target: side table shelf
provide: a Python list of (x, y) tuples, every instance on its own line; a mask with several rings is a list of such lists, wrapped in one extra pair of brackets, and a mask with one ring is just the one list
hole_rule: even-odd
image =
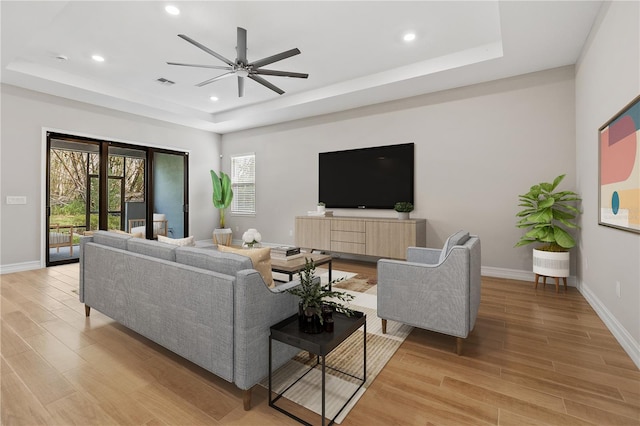
[[(269, 406), (285, 414), (303, 424), (307, 425), (311, 424), (280, 407), (274, 405), (285, 393), (316, 367), (321, 366), (322, 376), (322, 403), (321, 424), (325, 426), (325, 376), (327, 368), (336, 371), (358, 380), (359, 384), (357, 388), (327, 425), (332, 425), (335, 420), (362, 387), (366, 380), (366, 316), (358, 311), (357, 316), (349, 317), (340, 313), (334, 313), (334, 331), (315, 334), (304, 333), (299, 330), (297, 314), (286, 319), (271, 327), (269, 341)], [(279, 341), (316, 355), (316, 362), (284, 389), (281, 393), (277, 393), (272, 390), (272, 340)], [(364, 326), (363, 341), (363, 368), (362, 377), (358, 377), (350, 373), (326, 365), (326, 356), (360, 328)]]

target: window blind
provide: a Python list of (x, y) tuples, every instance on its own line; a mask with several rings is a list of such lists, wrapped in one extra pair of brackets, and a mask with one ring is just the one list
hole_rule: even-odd
[(247, 154), (231, 157), (231, 181), (234, 194), (231, 207), (231, 212), (238, 214), (255, 214), (255, 154)]

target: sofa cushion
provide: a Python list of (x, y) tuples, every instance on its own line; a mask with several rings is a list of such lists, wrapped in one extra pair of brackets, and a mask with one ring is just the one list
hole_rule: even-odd
[(170, 244), (177, 246), (195, 246), (195, 243), (194, 236), (188, 236), (190, 237), (175, 239), (171, 238), (160, 235), (157, 236), (159, 242)]
[(112, 232), (98, 230), (93, 233), (93, 242), (104, 245), (124, 250), (127, 250), (127, 241), (133, 237), (129, 234), (123, 234)]
[(135, 238), (131, 238), (127, 243), (127, 247), (129, 251), (145, 255), (170, 261), (175, 261), (176, 257), (175, 252), (176, 246), (157, 241)]
[(176, 257), (176, 262), (199, 268), (217, 272), (227, 275), (235, 276), (238, 271), (246, 269), (253, 269), (252, 261), (246, 257), (231, 253), (224, 253), (213, 248), (202, 248), (183, 246), (185, 247), (177, 247), (175, 251)]
[(449, 237), (446, 241), (440, 254), (439, 263), (442, 263), (453, 247), (457, 245), (464, 245), (469, 238), (469, 232), (467, 231), (460, 230)]
[(247, 249), (235, 248), (222, 245), (218, 245), (218, 250), (224, 252), (233, 253), (250, 258), (254, 269), (258, 271), (262, 277), (266, 285), (271, 288), (275, 286), (272, 273), (271, 266), (270, 247)]

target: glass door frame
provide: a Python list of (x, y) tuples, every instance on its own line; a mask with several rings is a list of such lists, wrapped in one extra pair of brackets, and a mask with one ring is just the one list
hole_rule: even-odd
[[(78, 262), (77, 257), (50, 262), (49, 232), (51, 208), (50, 203), (51, 192), (50, 183), (51, 139), (57, 139), (66, 140), (77, 143), (85, 143), (99, 146), (99, 182), (98, 189), (99, 199), (98, 230), (108, 230), (109, 203), (108, 196), (108, 160), (110, 147), (119, 147), (137, 150), (146, 152), (145, 175), (146, 225), (146, 239), (153, 239), (154, 187), (153, 177), (154, 153), (161, 153), (182, 156), (184, 160), (184, 187), (182, 205), (182, 209), (184, 217), (184, 236), (188, 235), (189, 229), (189, 193), (188, 189), (189, 161), (188, 152), (160, 148), (79, 136), (51, 131), (46, 131), (46, 146), (45, 182), (44, 231), (45, 267)], [(90, 217), (89, 206), (91, 194), (88, 194), (86, 210), (86, 214)], [(121, 217), (121, 228), (127, 226)], [(87, 169), (86, 180), (91, 179)], [(87, 191), (90, 191), (90, 183), (87, 181)], [(120, 208), (124, 209), (123, 203)]]

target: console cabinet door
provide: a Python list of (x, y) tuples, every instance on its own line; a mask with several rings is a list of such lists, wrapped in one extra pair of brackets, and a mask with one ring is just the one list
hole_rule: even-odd
[(331, 250), (331, 243), (330, 239), (331, 235), (331, 220), (323, 218), (313, 218), (297, 217), (295, 224), (295, 246), (312, 249), (327, 250)]
[(406, 251), (407, 247), (416, 245), (416, 228), (414, 223), (385, 221), (366, 221), (366, 255), (397, 259), (406, 259)]

